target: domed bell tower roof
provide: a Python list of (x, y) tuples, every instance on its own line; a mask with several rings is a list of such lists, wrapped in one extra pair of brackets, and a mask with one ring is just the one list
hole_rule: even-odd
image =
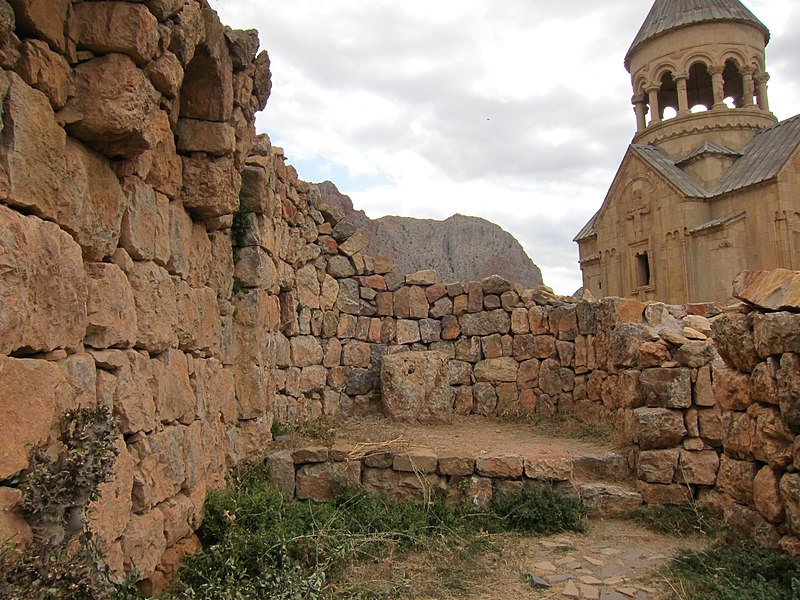
[(656, 0), (647, 17), (632, 44), (625, 58), (626, 69), (630, 70), (630, 62), (631, 54), (640, 46), (646, 42), (670, 31), (687, 26), (702, 23), (718, 21), (737, 22), (753, 25), (763, 32), (765, 45), (769, 42), (770, 34), (766, 26), (738, 0)]

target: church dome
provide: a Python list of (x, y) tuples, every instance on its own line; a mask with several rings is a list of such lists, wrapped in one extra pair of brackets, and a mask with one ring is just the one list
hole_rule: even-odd
[(769, 29), (738, 0), (656, 0), (625, 57), (625, 65), (629, 70), (631, 54), (644, 43), (673, 30), (695, 24), (711, 22), (737, 22), (751, 25), (761, 30), (764, 36), (765, 46), (769, 41)]

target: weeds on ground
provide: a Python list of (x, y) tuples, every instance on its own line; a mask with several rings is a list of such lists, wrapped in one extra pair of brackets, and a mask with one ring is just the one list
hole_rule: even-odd
[(739, 542), (731, 543), (717, 542), (705, 551), (682, 551), (666, 570), (665, 575), (673, 591), (672, 598), (678, 600), (702, 599), (709, 600), (793, 600), (800, 598), (800, 561), (778, 551), (765, 549), (752, 542)]
[(719, 512), (702, 509), (692, 503), (688, 505), (644, 505), (631, 512), (629, 516), (632, 520), (655, 532), (670, 535), (687, 535), (698, 534), (713, 538), (721, 534), (724, 530), (723, 516)]
[(532, 487), (518, 496), (499, 501), (482, 510), (467, 506), (449, 507), (444, 497), (435, 496), (425, 505), (371, 496), (362, 491), (341, 490), (331, 502), (285, 502), (268, 481), (266, 468), (258, 466), (242, 474), (225, 491), (211, 494), (207, 500), (205, 523), (198, 533), (205, 549), (188, 560), (170, 597), (232, 600), (242, 598), (269, 598), (278, 600), (300, 598), (312, 600), (335, 597), (376, 598), (375, 592), (364, 590), (334, 597), (333, 590), (345, 567), (353, 562), (377, 559), (392, 551), (400, 552), (412, 549), (432, 550), (461, 545), (478, 547), (484, 532), (517, 531), (540, 533), (583, 529), (584, 510), (577, 501), (560, 497), (550, 487)]

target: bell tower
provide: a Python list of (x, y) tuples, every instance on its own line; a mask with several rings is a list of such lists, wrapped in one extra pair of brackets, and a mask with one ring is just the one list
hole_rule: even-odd
[(625, 58), (625, 67), (631, 75), (636, 126), (633, 143), (655, 145), (676, 162), (709, 144), (733, 152), (741, 150), (758, 130), (775, 124), (777, 120), (769, 110), (765, 48), (771, 38), (768, 29), (738, 0), (656, 0)]

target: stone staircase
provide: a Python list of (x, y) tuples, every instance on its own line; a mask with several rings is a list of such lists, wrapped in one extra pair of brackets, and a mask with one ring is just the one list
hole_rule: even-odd
[(337, 441), (323, 445), (300, 437), (285, 441), (266, 458), (272, 478), (285, 497), (306, 500), (332, 499), (337, 483), (403, 499), (423, 501), (436, 491), (444, 492), (455, 501), (465, 501), (480, 506), (487, 504), (495, 494), (506, 494), (521, 490), (528, 482), (547, 481), (564, 494), (581, 498), (593, 515), (611, 517), (626, 513), (642, 504), (642, 497), (635, 489), (635, 481), (625, 452), (582, 440), (542, 435), (526, 424), (471, 418), (440, 426), (391, 426), (378, 421), (353, 429), (344, 424), (337, 428)]

